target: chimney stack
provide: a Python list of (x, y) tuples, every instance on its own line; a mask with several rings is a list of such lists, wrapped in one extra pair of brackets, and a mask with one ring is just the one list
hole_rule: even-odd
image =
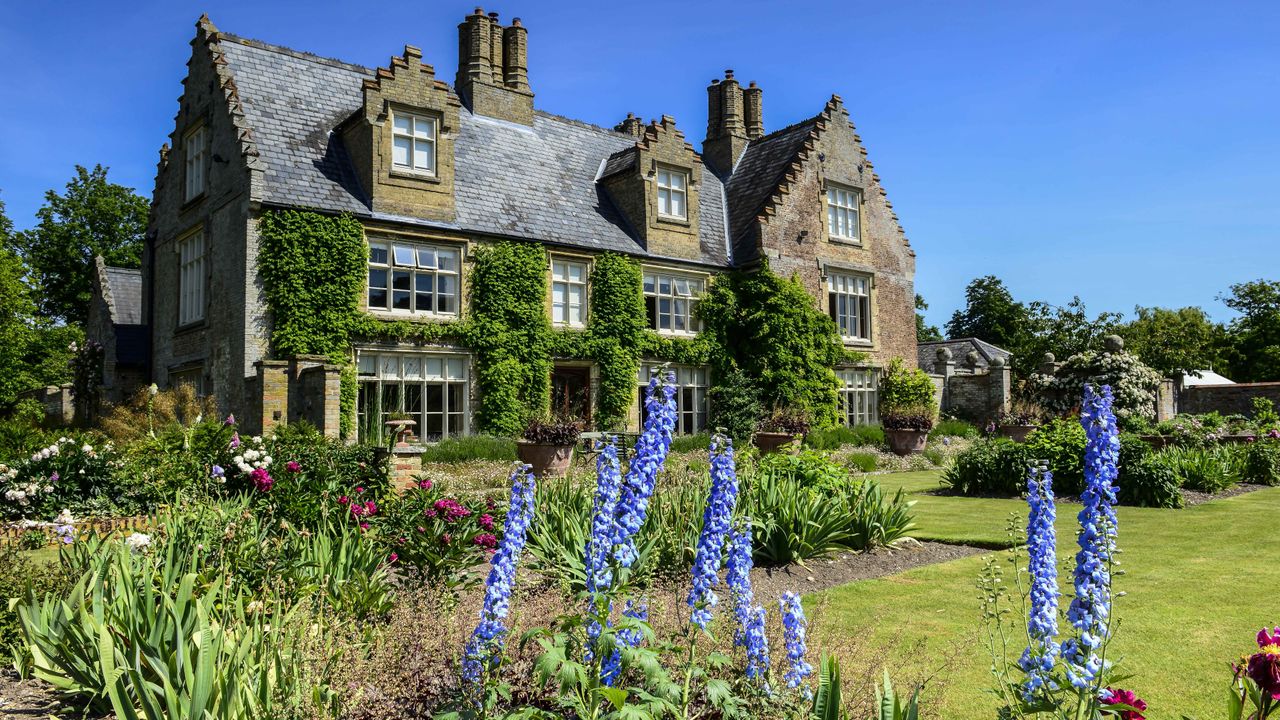
[(644, 124), (642, 120), (629, 112), (624, 120), (613, 128), (615, 131), (628, 134), (638, 139), (642, 137), (644, 129)]
[(753, 83), (744, 91), (734, 77), (733, 69), (728, 69), (723, 80), (713, 80), (708, 88), (708, 128), (702, 155), (719, 173), (729, 174), (748, 142), (763, 135), (763, 126), (761, 120), (761, 89)]
[(482, 8), (477, 7), (459, 26), (459, 61), (455, 89), (464, 102), (473, 113), (494, 117), (529, 125), (533, 123), (533, 94), (530, 89), (527, 74), (527, 31), (516, 17), (510, 26), (503, 28), (497, 13), (486, 14)]

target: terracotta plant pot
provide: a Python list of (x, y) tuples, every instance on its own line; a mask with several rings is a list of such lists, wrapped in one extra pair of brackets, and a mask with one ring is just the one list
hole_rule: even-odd
[(925, 430), (893, 429), (885, 428), (884, 433), (890, 449), (895, 455), (904, 456), (921, 453), (926, 447), (929, 431)]
[(761, 432), (754, 433), (753, 442), (763, 455), (775, 453), (779, 451), (788, 444), (794, 442), (798, 445), (803, 439), (804, 435), (779, 432)]
[(1009, 438), (1019, 443), (1024, 442), (1031, 432), (1037, 429), (1038, 425), (1006, 425), (998, 427), (998, 432), (1000, 436)]
[(568, 470), (571, 464), (573, 456), (573, 446), (535, 444), (524, 440), (518, 440), (517, 445), (517, 454), (520, 461), (530, 465), (535, 476), (540, 477), (563, 476)]

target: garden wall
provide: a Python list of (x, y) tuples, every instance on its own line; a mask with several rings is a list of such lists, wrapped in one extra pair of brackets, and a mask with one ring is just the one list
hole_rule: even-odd
[(1239, 414), (1250, 415), (1252, 411), (1251, 403), (1254, 398), (1260, 397), (1269, 399), (1280, 406), (1280, 382), (1266, 382), (1264, 383), (1242, 383), (1238, 384), (1195, 386), (1184, 388), (1178, 397), (1178, 412), (1183, 413), (1197, 413), (1218, 412), (1224, 414)]
[(934, 380), (940, 411), (956, 417), (980, 423), (994, 418), (1010, 408), (1011, 376), (1010, 368), (1000, 357), (987, 367), (978, 367), (975, 363), (967, 362), (964, 367), (957, 367), (949, 349), (940, 348), (930, 377)]

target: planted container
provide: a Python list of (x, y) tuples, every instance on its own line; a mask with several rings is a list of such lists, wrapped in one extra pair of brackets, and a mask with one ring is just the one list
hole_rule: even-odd
[(535, 476), (540, 477), (563, 476), (572, 464), (574, 448), (582, 432), (582, 425), (579, 421), (534, 419), (528, 423), (523, 438), (517, 441), (517, 455), (520, 461), (530, 465)]

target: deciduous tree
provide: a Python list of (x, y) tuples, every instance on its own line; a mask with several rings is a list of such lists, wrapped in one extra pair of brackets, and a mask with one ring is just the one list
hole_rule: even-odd
[(1230, 337), (1228, 362), (1232, 379), (1238, 382), (1280, 381), (1280, 281), (1259, 280), (1235, 284), (1230, 287), (1230, 294), (1217, 298), (1241, 315), (1229, 324)]

